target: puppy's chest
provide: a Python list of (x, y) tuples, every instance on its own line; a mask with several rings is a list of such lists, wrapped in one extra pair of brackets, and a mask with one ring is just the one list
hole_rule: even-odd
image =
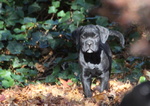
[[(91, 65), (94, 64), (92, 65), (96, 64), (99, 64), (101, 61), (101, 54), (100, 56), (101, 52), (100, 50), (98, 53), (94, 53), (88, 54), (90, 53), (84, 53), (84, 56), (83, 54), (85, 62), (89, 64), (87, 65)], [(90, 63), (91, 63), (92, 64), (90, 64)]]
[(95, 56), (97, 55), (90, 57), (88, 57), (82, 53), (80, 53), (79, 58), (80, 65), (85, 68), (93, 71), (94, 72), (100, 71), (99, 72), (104, 70), (105, 68), (109, 67), (110, 63), (109, 65), (109, 60), (107, 56), (106, 55), (103, 50), (102, 50), (100, 54), (98, 55), (100, 56)]

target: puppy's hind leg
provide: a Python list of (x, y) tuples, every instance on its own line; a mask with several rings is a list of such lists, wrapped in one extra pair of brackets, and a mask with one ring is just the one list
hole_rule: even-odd
[(99, 91), (102, 92), (105, 90), (108, 90), (109, 86), (109, 71), (108, 71), (104, 73), (100, 76), (100, 84), (101, 82), (100, 86)]
[(82, 72), (81, 79), (84, 93), (85, 98), (86, 97), (92, 97), (91, 86), (91, 75), (88, 76), (84, 74), (86, 73)]

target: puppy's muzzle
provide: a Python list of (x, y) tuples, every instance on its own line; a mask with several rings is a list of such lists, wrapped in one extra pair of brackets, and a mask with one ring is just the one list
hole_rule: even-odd
[(95, 43), (91, 40), (87, 40), (89, 41), (86, 41), (86, 45), (90, 46), (89, 47)]
[(92, 47), (93, 49), (94, 42), (91, 40), (87, 40), (85, 43), (86, 46), (87, 44), (87, 51), (85, 52), (89, 53), (92, 53), (93, 52)]

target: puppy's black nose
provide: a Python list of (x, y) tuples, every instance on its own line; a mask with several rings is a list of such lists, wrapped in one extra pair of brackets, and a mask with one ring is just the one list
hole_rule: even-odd
[(89, 40), (85, 42), (87, 43), (86, 44), (90, 46), (91, 45), (93, 44), (93, 41)]

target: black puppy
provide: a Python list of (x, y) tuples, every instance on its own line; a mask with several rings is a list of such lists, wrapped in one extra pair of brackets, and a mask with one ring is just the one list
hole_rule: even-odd
[(124, 97), (120, 105), (118, 106), (150, 106), (150, 81), (146, 81), (148, 82), (144, 82), (138, 85), (129, 93)]
[(123, 35), (119, 32), (117, 31), (113, 31), (98, 25), (85, 25), (87, 26), (82, 26), (73, 31), (72, 36), (76, 43), (79, 47), (79, 62), (81, 66), (82, 71), (81, 78), (82, 83), (85, 97), (92, 97), (91, 86), (92, 77), (96, 77), (100, 79), (101, 81), (101, 86), (99, 90), (101, 92), (106, 89), (106, 90), (108, 89), (108, 85), (109, 77), (111, 69), (112, 57), (111, 59), (112, 54), (109, 46), (106, 42), (109, 36), (109, 35), (113, 35), (119, 37), (122, 45), (124, 48), (124, 39)]

